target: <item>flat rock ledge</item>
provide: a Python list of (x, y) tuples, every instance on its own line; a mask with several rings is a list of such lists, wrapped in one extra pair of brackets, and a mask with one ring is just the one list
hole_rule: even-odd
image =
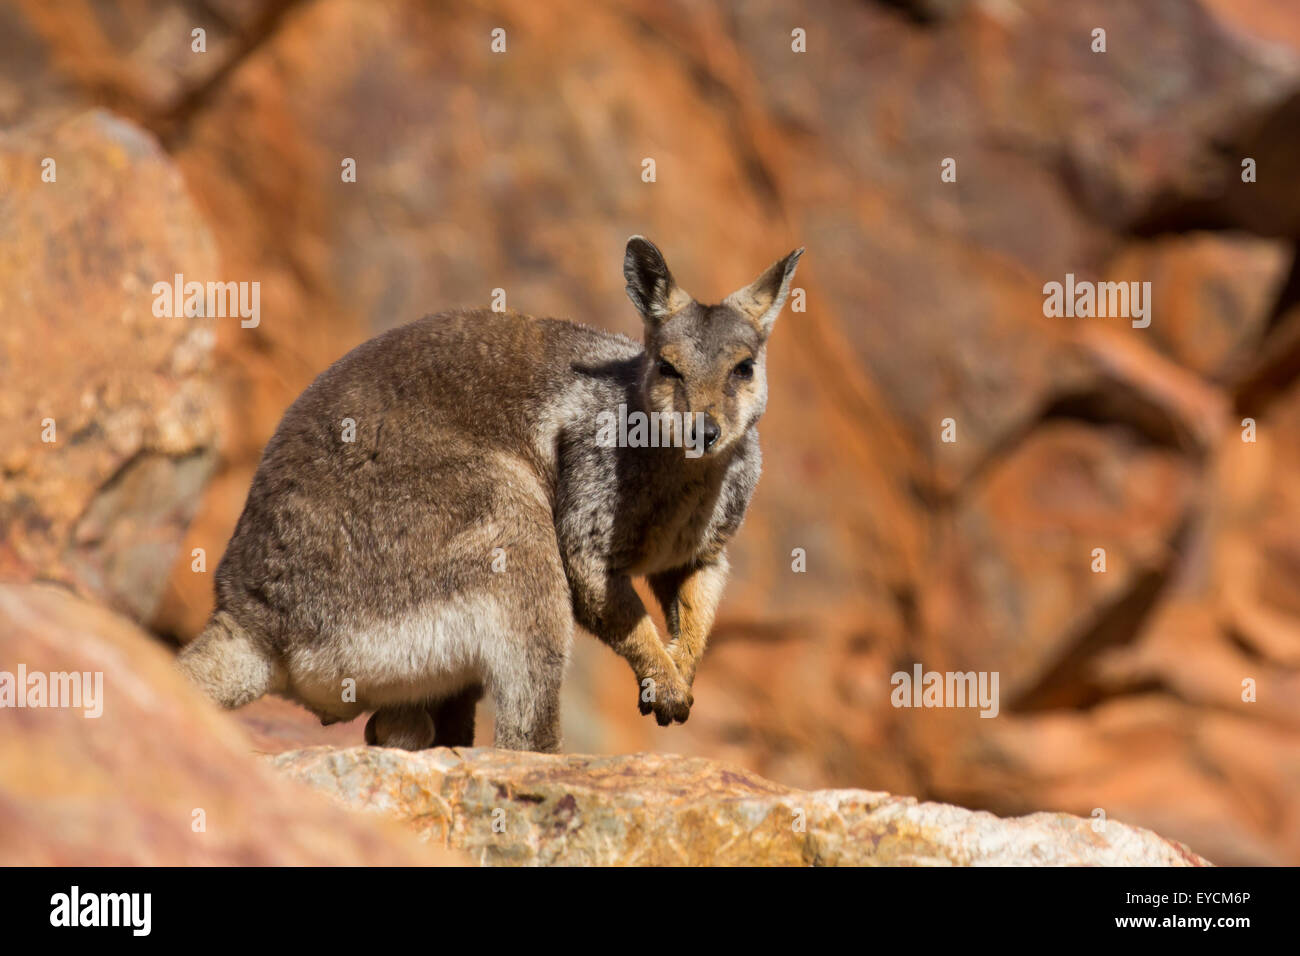
[(422, 839), (463, 851), (484, 865), (1003, 865), (1210, 866), (1186, 847), (1149, 831), (1109, 820), (1099, 832), (1093, 821), (1061, 813), (1039, 813), (1014, 819), (867, 790), (799, 791), (709, 760), (656, 754), (614, 756), (546, 755), (480, 748), (407, 751), (366, 747), (317, 747), (281, 753), (269, 759), (277, 769), (353, 808), (395, 818), (416, 831)]

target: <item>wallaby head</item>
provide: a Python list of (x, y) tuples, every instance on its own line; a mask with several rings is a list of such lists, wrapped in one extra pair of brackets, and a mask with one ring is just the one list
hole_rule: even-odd
[(702, 305), (677, 285), (658, 247), (642, 236), (633, 236), (627, 243), (624, 266), (628, 295), (644, 320), (646, 358), (642, 384), (642, 398), (647, 411), (665, 415), (702, 416), (703, 435), (697, 439), (706, 454), (716, 454), (735, 444), (758, 420), (766, 406), (765, 348), (771, 329), (786, 300), (795, 268), (805, 249), (797, 249), (775, 263), (749, 285), (729, 295), (719, 305)]

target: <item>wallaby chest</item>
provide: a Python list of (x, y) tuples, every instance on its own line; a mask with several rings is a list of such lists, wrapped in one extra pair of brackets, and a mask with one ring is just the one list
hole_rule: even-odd
[(739, 527), (753, 489), (751, 477), (755, 472), (743, 450), (741, 455), (715, 468), (682, 468), (682, 462), (669, 460), (663, 469), (648, 468), (627, 501), (624, 521), (615, 523), (620, 539), (612, 542), (611, 555), (617, 570), (639, 577), (681, 567), (717, 554)]
[(630, 529), (631, 539), (627, 543), (632, 565), (628, 572), (638, 576), (659, 572), (691, 563), (698, 555), (715, 551), (726, 541), (721, 533), (725, 523), (720, 504), (722, 487), (720, 482), (711, 487), (703, 483), (686, 484), (671, 498), (653, 496), (641, 514), (640, 527)]

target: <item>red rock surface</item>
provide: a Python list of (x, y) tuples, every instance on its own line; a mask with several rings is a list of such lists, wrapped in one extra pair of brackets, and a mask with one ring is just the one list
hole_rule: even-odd
[[(0, 215), (0, 562), (0, 578), (59, 580), (142, 619), (156, 612), (167, 574), (215, 460), (217, 397), (211, 374), (214, 320), (155, 317), (153, 285), (179, 274), (215, 278), (216, 250), (176, 168), (148, 133), (102, 110), (30, 125), (0, 134), (0, 181), (5, 184)], [(49, 157), (52, 182), (42, 177)]]
[(420, 845), (395, 827), (345, 810), (273, 773), (250, 753), (251, 740), (189, 685), (176, 669), (172, 655), (131, 622), (49, 585), (0, 585), (0, 669), (14, 676), (21, 664), (28, 674), (75, 673), (102, 674), (102, 691), (94, 708), (80, 707), (3, 707), (0, 717), (0, 865), (412, 865), (465, 862), (457, 854)]
[[(591, 641), (580, 642), (566, 697), (568, 747), (585, 752), (668, 750), (729, 760), (789, 786), (863, 786), (1012, 813), (1052, 809), (1149, 826), (1220, 863), (1300, 863), (1300, 557), (1296, 547), (1300, 381), (1300, 290), (1292, 265), (1300, 229), (1300, 17), (1274, 4), (1220, 0), (927, 3), (928, 21), (880, 2), (717, 5), (658, 1), (448, 4), (331, 0), (137, 5), (131, 14), (62, 18), (37, 0), (1, 7), (0, 117), (22, 119), (104, 103), (157, 135), (210, 226), (224, 275), (262, 282), (262, 325), (217, 329), (221, 462), (183, 545), (154, 627), (183, 639), (200, 628), (211, 601), (211, 575), (190, 572), (190, 548), (223, 549), (258, 456), (284, 407), (323, 366), (372, 333), (444, 307), (485, 304), (500, 286), (512, 307), (636, 333), (619, 268), (623, 240), (634, 232), (656, 238), (685, 287), (703, 298), (722, 296), (788, 247), (808, 246), (798, 277), (809, 310), (782, 316), (772, 343), (764, 477), (734, 555), (735, 571), (686, 727), (662, 730), (635, 715), (625, 666)], [(1002, 673), (999, 718), (964, 710), (900, 710), (890, 706), (890, 675), (917, 662)], [(1153, 282), (1153, 323), (1043, 317), (1042, 285), (1065, 277)], [(190, 22), (212, 24), (206, 60), (187, 53)], [(489, 53), (490, 30), (507, 29), (508, 53)], [(1259, 182), (1240, 182), (1242, 157), (1258, 160)], [(790, 52), (792, 28), (808, 30), (808, 53)], [(358, 182), (339, 182), (342, 158), (357, 159)], [(642, 158), (657, 159), (657, 183), (640, 181)], [(1108, 52), (1089, 50), (1095, 26), (1107, 28)], [(944, 157), (957, 159), (957, 183), (939, 181)], [(807, 549), (807, 573), (790, 571), (794, 547)], [(1242, 442), (1242, 418), (1256, 419), (1258, 442)], [(1090, 571), (1097, 547), (1107, 549), (1106, 574)], [(955, 444), (940, 438), (947, 417), (958, 423)]]

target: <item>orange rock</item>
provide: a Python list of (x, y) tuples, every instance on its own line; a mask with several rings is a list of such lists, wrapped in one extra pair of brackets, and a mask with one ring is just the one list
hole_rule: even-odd
[(874, 865), (1087, 865), (1202, 866), (1208, 863), (1184, 846), (1113, 820), (1093, 821), (1046, 813), (1006, 820), (960, 808), (860, 790), (798, 791), (712, 761), (654, 754), (614, 757), (558, 756), (478, 749), (409, 752), (378, 748), (335, 749), (322, 747), (280, 754), (271, 761), (278, 770), (351, 806), (400, 820), (431, 843), (463, 850), (481, 863), (497, 865), (849, 866)]
[(61, 580), (142, 620), (153, 615), (176, 552), (214, 462), (215, 428), (210, 358), (215, 320), (196, 318), (161, 319), (152, 314), (153, 285), (178, 273), (219, 279), (212, 240), (186, 193), (178, 171), (148, 133), (101, 110), (0, 135), (0, 176), (8, 190), (0, 268), (0, 447), (5, 449), (5, 475), (0, 487), (0, 577)]
[(102, 674), (101, 716), (87, 716), (87, 707), (0, 707), (0, 863), (7, 865), (357, 865), (458, 863), (459, 856), (419, 846), (392, 827), (347, 812), (274, 775), (251, 754), (251, 740), (184, 681), (167, 651), (124, 618), (86, 603), (53, 585), (0, 585), (0, 670), (13, 675), (21, 664), (29, 674)]

